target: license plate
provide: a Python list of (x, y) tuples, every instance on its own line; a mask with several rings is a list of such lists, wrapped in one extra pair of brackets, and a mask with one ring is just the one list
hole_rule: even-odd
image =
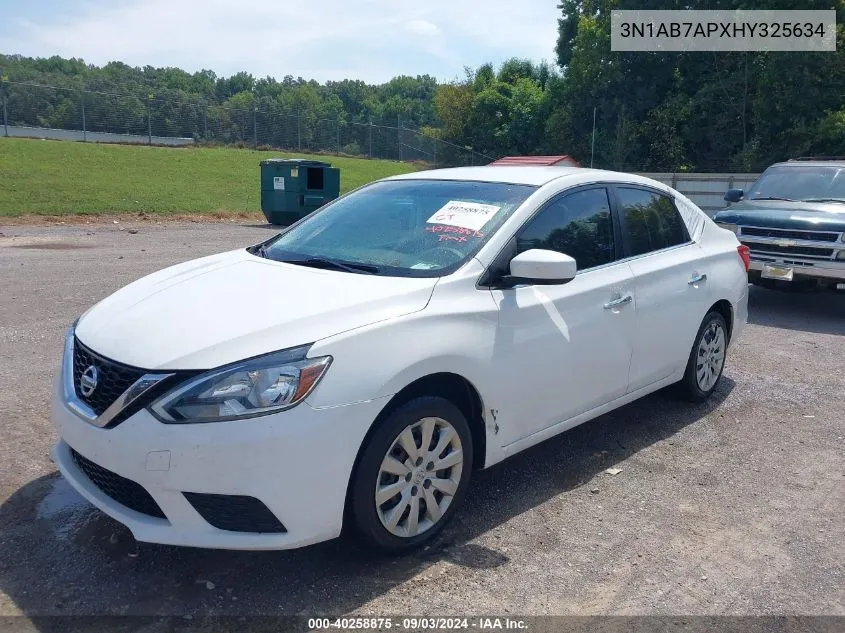
[(785, 281), (793, 281), (793, 268), (789, 267), (770, 265), (772, 264), (764, 264), (761, 274), (761, 278), (773, 279)]

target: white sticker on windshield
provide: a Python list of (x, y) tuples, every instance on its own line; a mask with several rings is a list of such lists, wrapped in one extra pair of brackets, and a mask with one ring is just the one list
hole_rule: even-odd
[(501, 208), (500, 206), (478, 203), (452, 200), (448, 202), (428, 219), (426, 223), (435, 224), (441, 224), (479, 231)]

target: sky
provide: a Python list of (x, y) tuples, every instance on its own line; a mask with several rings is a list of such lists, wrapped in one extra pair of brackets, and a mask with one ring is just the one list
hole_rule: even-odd
[(351, 78), (380, 84), (397, 75), (430, 74), (443, 82), (464, 77), (464, 66), (476, 67), (489, 61), (497, 65), (511, 56), (553, 61), (559, 11), (556, 0), (244, 0), (238, 2), (219, 0), (0, 0), (0, 52), (36, 57), (76, 57), (97, 65), (119, 60), (134, 66), (176, 66), (191, 72), (207, 68), (224, 77), (245, 69), (256, 77), (291, 75), (321, 81)]

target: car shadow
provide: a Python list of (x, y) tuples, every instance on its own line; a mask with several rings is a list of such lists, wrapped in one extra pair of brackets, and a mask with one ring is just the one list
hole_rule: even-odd
[(507, 552), (471, 542), (477, 537), (562, 493), (583, 488), (585, 495), (597, 484), (589, 482), (604, 470), (673, 435), (715, 411), (735, 386), (726, 376), (707, 403), (690, 404), (663, 390), (541, 443), (485, 471), (475, 473), (464, 505), (444, 532), (423, 550), (402, 556), (382, 556), (361, 549), (347, 537), (301, 550), (274, 552), (235, 552), (136, 544), (126, 529), (89, 505), (56, 473), (38, 478), (14, 492), (0, 508), (0, 588), (24, 615), (74, 615), (314, 615), (347, 613), (398, 586), (440, 561), (476, 569), (495, 568), (510, 561)]
[(756, 325), (818, 333), (845, 335), (845, 292), (795, 292), (767, 289), (750, 285), (749, 302), (749, 315), (748, 322)]

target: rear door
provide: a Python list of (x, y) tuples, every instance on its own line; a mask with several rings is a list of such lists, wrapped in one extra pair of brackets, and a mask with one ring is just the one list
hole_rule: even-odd
[(698, 244), (692, 241), (687, 228), (671, 197), (658, 190), (635, 185), (618, 185), (613, 188), (627, 261), (632, 271), (637, 310), (628, 391), (632, 392), (668, 377), (685, 366), (698, 328), (710, 302), (706, 264), (702, 264), (702, 253)]

